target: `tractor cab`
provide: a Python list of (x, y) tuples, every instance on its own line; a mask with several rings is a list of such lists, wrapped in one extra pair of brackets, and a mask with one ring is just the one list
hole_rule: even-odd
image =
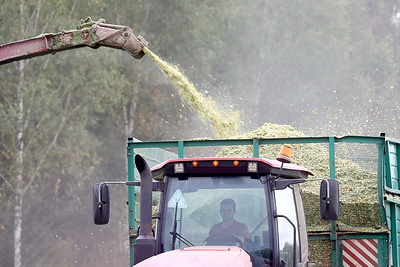
[(307, 255), (307, 237), (298, 235), (302, 232), (299, 228), (305, 228), (304, 215), (301, 203), (298, 183), (303, 182), (312, 172), (304, 168), (290, 164), (282, 165), (280, 161), (261, 159), (233, 159), (210, 158), (206, 159), (184, 159), (168, 161), (152, 169), (153, 177), (164, 184), (164, 191), (161, 196), (158, 225), (156, 229), (157, 249), (158, 253), (198, 246), (236, 246), (242, 248), (249, 256), (254, 266), (262, 266), (276, 262), (290, 263), (294, 260), (301, 262), (301, 254)]

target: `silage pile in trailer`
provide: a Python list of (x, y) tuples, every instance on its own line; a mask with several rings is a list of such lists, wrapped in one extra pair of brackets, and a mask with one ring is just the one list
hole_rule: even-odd
[[(377, 177), (374, 173), (364, 170), (356, 163), (336, 157), (335, 161), (336, 171), (336, 178), (339, 182), (340, 194), (340, 216), (338, 221), (339, 229), (371, 232), (381, 227), (377, 187)], [(329, 178), (329, 152), (327, 144), (292, 144), (293, 150), (292, 163), (305, 167), (313, 171), (314, 175), (308, 178)], [(308, 227), (308, 231), (325, 231), (330, 229), (330, 224), (319, 219), (319, 191), (320, 181), (306, 182), (301, 185), (307, 223)], [(304, 133), (297, 131), (292, 127), (288, 125), (280, 125), (267, 123), (258, 129), (236, 137), (242, 139), (254, 139), (306, 137)], [(252, 146), (235, 146), (233, 147), (225, 147), (218, 156), (223, 157), (252, 157)], [(274, 159), (280, 150), (280, 144), (278, 145), (264, 145), (260, 146), (260, 157)]]

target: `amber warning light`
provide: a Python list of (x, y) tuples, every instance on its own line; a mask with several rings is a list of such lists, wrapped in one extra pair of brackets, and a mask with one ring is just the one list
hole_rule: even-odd
[(192, 164), (193, 167), (197, 167), (199, 163), (197, 162), (199, 161), (193, 161)]
[(281, 148), (280, 153), (278, 155), (276, 159), (277, 160), (283, 163), (289, 163), (291, 162), (292, 150), (292, 146), (289, 144), (285, 144), (281, 146)]

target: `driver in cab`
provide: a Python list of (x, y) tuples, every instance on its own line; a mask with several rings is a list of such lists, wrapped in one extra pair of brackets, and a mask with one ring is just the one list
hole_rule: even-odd
[(218, 223), (211, 227), (209, 231), (209, 237), (212, 244), (217, 245), (232, 245), (232, 243), (240, 243), (240, 245), (244, 245), (247, 238), (248, 240), (250, 236), (248, 227), (244, 224), (237, 221), (234, 218), (236, 211), (236, 202), (230, 198), (225, 198), (220, 203), (220, 212), (222, 221)]

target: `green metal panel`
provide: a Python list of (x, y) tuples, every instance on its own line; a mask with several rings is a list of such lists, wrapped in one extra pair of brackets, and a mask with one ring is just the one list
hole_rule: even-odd
[(259, 158), (259, 144), (260, 144), (258, 139), (253, 139), (253, 157), (255, 158)]
[[(332, 222), (331, 223), (331, 231), (330, 238), (332, 245), (331, 261), (333, 267), (339, 266), (338, 260), (339, 254), (336, 229), (336, 222), (334, 221)], [(335, 138), (333, 137), (329, 137), (329, 157), (330, 175), (330, 179), (336, 179), (335, 157)]]
[(380, 207), (380, 212), (381, 220), (386, 227), (387, 225), (386, 214), (385, 210), (384, 197), (384, 160), (385, 160), (384, 156), (385, 146), (382, 144), (378, 146), (378, 158), (377, 175), (378, 195)]
[(398, 160), (397, 154), (398, 148), (398, 144), (391, 142), (387, 142), (387, 162), (388, 162), (386, 167), (387, 173), (387, 183), (386, 185), (391, 189), (399, 189)]
[[(386, 215), (387, 217), (386, 221), (387, 219), (388, 224), (387, 224), (389, 232), (389, 234), (388, 241), (390, 245), (390, 251), (392, 251), (393, 245), (392, 241), (393, 239), (392, 235), (393, 231), (392, 230), (394, 226), (393, 227), (392, 221), (391, 219), (393, 215), (392, 212), (392, 207), (394, 203), (390, 203), (389, 201), (385, 201)], [(392, 255), (392, 261), (394, 257)], [(396, 257), (396, 253), (394, 256)]]
[(398, 224), (399, 210), (400, 212), (398, 205), (394, 204), (395, 203), (390, 203), (391, 227), (391, 240), (392, 260), (395, 266), (400, 266), (399, 259), (399, 241), (398, 237), (399, 231), (399, 222)]
[(335, 137), (335, 142), (355, 143), (359, 143), (378, 144), (383, 144), (386, 138), (382, 137), (363, 136), (344, 136), (342, 137)]
[(180, 158), (184, 158), (184, 142), (182, 141), (178, 141), (178, 157)]
[[(134, 257), (134, 245), (136, 234), (135, 236), (134, 232), (137, 228), (135, 218), (135, 188), (132, 186), (128, 186), (128, 214), (129, 236), (130, 259), (130, 266), (133, 266), (134, 262), (133, 263)], [(133, 149), (129, 144), (127, 147), (127, 163), (128, 181), (134, 181), (134, 168), (135, 170), (134, 161), (134, 153)]]
[(395, 140), (387, 140), (386, 144), (385, 167), (385, 207), (386, 207), (388, 227), (390, 232), (390, 240), (392, 260), (394, 266), (400, 266), (400, 201), (399, 178), (399, 163), (400, 157), (398, 157), (399, 146), (399, 142)]
[(389, 246), (388, 237), (386, 237), (384, 238), (378, 239), (378, 266), (389, 266), (389, 256), (388, 258), (389, 252)]
[(329, 137), (329, 156), (330, 174), (330, 179), (336, 179), (335, 159), (335, 141), (333, 137)]
[(393, 233), (392, 236), (393, 237), (392, 242), (392, 252), (393, 262), (395, 266), (400, 266), (400, 257), (399, 259), (400, 251), (400, 220), (399, 222), (400, 214), (400, 206), (396, 204), (391, 204), (393, 226), (394, 224), (396, 228), (392, 228)]

